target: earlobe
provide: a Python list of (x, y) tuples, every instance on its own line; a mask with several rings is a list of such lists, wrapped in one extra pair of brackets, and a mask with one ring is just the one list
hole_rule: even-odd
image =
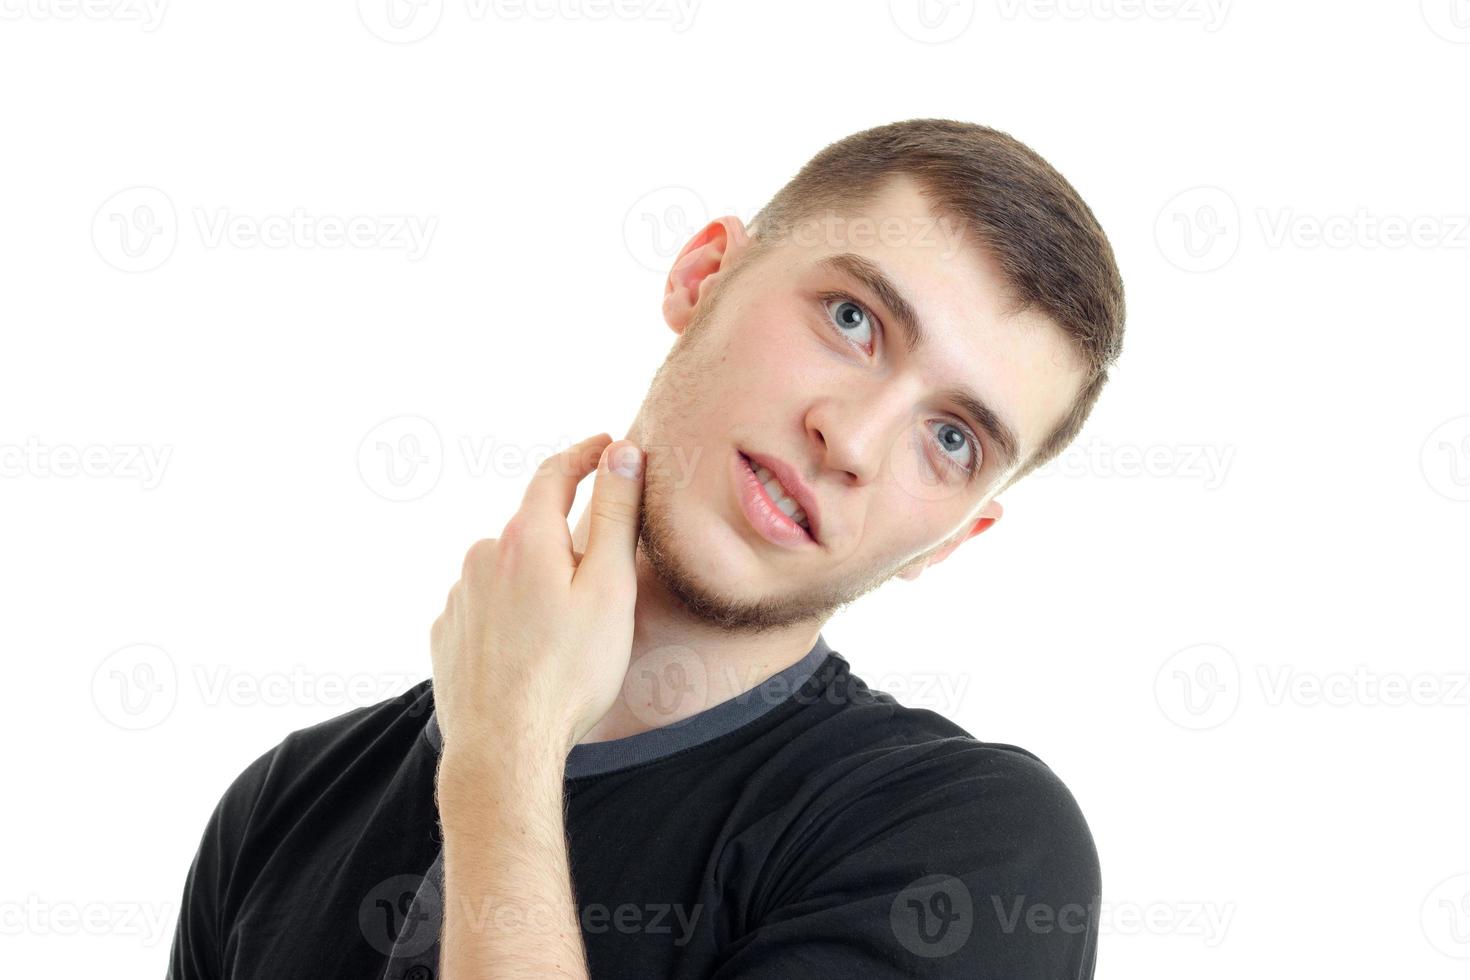
[(1003, 506), (999, 500), (991, 500), (980, 510), (975, 524), (966, 536), (967, 539), (987, 530), (1000, 520), (1004, 512)]
[(917, 579), (923, 570), (930, 565), (938, 564), (946, 558), (965, 541), (992, 527), (999, 520), (1003, 513), (1003, 506), (997, 501), (989, 501), (981, 511), (968, 531), (935, 551), (925, 560), (898, 573), (900, 577), (911, 581)]
[(663, 307), (664, 319), (675, 333), (682, 334), (692, 318), (706, 284), (722, 271), (727, 269), (749, 243), (743, 222), (735, 216), (725, 216), (711, 221), (686, 243), (677, 256), (666, 280)]

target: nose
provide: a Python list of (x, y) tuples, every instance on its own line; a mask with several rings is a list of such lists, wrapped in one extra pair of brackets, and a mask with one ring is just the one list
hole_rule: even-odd
[(875, 480), (881, 472), (888, 450), (905, 425), (909, 423), (913, 393), (895, 382), (851, 389), (835, 396), (821, 399), (811, 406), (806, 417), (807, 436), (814, 443), (814, 453), (822, 469), (838, 474), (851, 485), (865, 485)]

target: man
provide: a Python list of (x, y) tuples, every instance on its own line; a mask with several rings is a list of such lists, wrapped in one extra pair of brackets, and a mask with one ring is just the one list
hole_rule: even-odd
[[(862, 132), (823, 149), (751, 222), (725, 216), (706, 225), (681, 249), (668, 276), (662, 316), (678, 337), (623, 440), (601, 433), (546, 461), (499, 537), (475, 543), (431, 633), (433, 676), (400, 697), (294, 732), (238, 776), (215, 809), (189, 873), (170, 962), (173, 979), (334, 977), (468, 980), (481, 977), (702, 978), (861, 977), (1082, 978), (1094, 975), (1101, 881), (1095, 845), (1076, 801), (1049, 767), (1020, 747), (978, 741), (947, 719), (868, 690), (819, 632), (834, 611), (896, 575), (912, 579), (1002, 517), (996, 494), (1062, 450), (1084, 422), (1122, 345), (1123, 293), (1111, 250), (1093, 215), (1066, 181), (1027, 147), (994, 130), (949, 120), (912, 120)], [(565, 523), (579, 482), (595, 469), (592, 500), (571, 532)]]

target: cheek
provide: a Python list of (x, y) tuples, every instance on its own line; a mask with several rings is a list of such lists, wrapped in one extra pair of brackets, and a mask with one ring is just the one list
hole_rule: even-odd
[(942, 537), (950, 528), (940, 520), (940, 508), (929, 504), (916, 503), (907, 493), (895, 486), (889, 484), (866, 511), (855, 551), (861, 555), (860, 562), (871, 567), (889, 567), (911, 561), (936, 549)]
[(824, 340), (818, 331), (819, 325), (805, 319), (799, 311), (783, 303), (780, 308), (764, 314), (754, 310), (733, 344), (732, 357), (740, 358), (746, 389), (764, 391), (769, 397), (787, 400), (793, 397), (826, 391), (837, 391), (850, 382), (853, 362)]
[(933, 461), (937, 450), (925, 443), (934, 438), (929, 424), (920, 417), (889, 447), (883, 475), (891, 487), (894, 506), (908, 509), (916, 518), (941, 522), (953, 511), (958, 512), (966, 505), (966, 482), (961, 476), (948, 472), (943, 461)]

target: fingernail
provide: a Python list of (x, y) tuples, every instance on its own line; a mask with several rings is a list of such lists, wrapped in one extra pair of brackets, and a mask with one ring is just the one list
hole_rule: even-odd
[(610, 468), (620, 475), (630, 479), (635, 479), (639, 476), (642, 460), (642, 455), (638, 447), (630, 444), (619, 447), (612, 457)]

